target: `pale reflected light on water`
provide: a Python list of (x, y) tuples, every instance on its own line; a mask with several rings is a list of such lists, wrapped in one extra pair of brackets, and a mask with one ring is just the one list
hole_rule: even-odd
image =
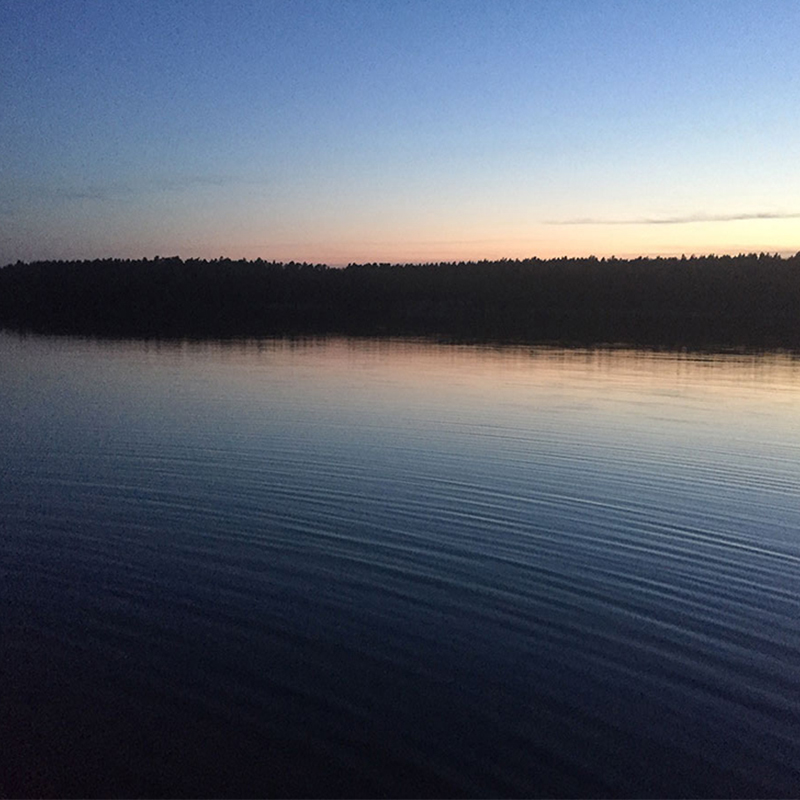
[(800, 792), (800, 608), (800, 361), (786, 354), (708, 355), (444, 345), (394, 340), (277, 340), (218, 343), (100, 342), (0, 335), (0, 600), (2, 604), (2, 793), (97, 796), (797, 796)]

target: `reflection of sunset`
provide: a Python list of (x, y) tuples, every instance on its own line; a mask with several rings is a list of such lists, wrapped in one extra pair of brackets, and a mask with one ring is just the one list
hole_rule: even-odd
[[(11, 760), (47, 776), (48, 796), (197, 796), (277, 796), (543, 797), (788, 797), (794, 785), (800, 624), (797, 613), (800, 513), (800, 359), (783, 356), (449, 344), (393, 339), (106, 340), (0, 333), (0, 501), (4, 667), (0, 690), (0, 731)], [(18, 798), (45, 794), (26, 768), (6, 790)], [(64, 748), (64, 730), (79, 732)]]
[(413, 414), (417, 398), (434, 399), (446, 409), (448, 402), (490, 409), (494, 401), (534, 410), (540, 405), (587, 402), (595, 411), (615, 416), (649, 398), (656, 404), (666, 403), (676, 392), (709, 407), (722, 403), (731, 414), (737, 402), (743, 410), (761, 404), (779, 414), (789, 413), (800, 400), (800, 359), (785, 354), (736, 354), (712, 355), (615, 349), (586, 350), (539, 347), (457, 345), (386, 339), (308, 339), (290, 340), (246, 340), (228, 343), (189, 343), (157, 346), (157, 357), (183, 369), (198, 370), (209, 385), (216, 383), (220, 392), (238, 397), (277, 390), (270, 380), (271, 368), (291, 369), (295, 380), (308, 386), (309, 399), (324, 405), (326, 394), (336, 398), (335, 407), (352, 409), (355, 416), (374, 403), (403, 415)]

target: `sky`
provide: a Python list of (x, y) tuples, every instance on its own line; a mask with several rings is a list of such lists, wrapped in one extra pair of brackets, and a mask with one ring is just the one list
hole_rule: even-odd
[(0, 0), (0, 264), (38, 259), (163, 256), (253, 258), (339, 264), (374, 261), (409, 262), (494, 258), (770, 252), (794, 254), (800, 247), (800, 2), (790, 0), (310, 0)]

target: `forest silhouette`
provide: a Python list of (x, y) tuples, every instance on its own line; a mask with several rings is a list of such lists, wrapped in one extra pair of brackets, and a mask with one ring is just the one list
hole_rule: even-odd
[(464, 341), (511, 341), (633, 345), (665, 347), (735, 347), (800, 349), (800, 253), (788, 258), (763, 253), (734, 256), (623, 259), (569, 258), (411, 264), (366, 263), (334, 268), (319, 264), (226, 259), (204, 260), (175, 257), (134, 260), (53, 261), (21, 262), (0, 269), (0, 326), (19, 331), (122, 337), (171, 338), (221, 338), (245, 336), (338, 334), (431, 336)]

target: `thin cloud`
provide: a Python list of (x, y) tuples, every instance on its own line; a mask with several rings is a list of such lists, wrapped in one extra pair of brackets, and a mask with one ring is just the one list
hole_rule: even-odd
[(271, 183), (266, 179), (251, 176), (247, 178), (228, 175), (185, 175), (183, 176), (175, 176), (152, 180), (148, 185), (152, 189), (171, 191), (183, 191), (197, 186), (202, 187), (223, 187), (233, 185), (263, 185)]
[(81, 186), (46, 186), (30, 187), (19, 193), (12, 204), (10, 199), (0, 198), (0, 215), (10, 215), (19, 211), (22, 203), (28, 204), (37, 200), (52, 201), (83, 201), (108, 202), (134, 199), (138, 196), (165, 193), (181, 193), (197, 188), (221, 188), (231, 186), (264, 186), (270, 183), (267, 179), (256, 177), (242, 177), (226, 175), (174, 175), (163, 177), (130, 181), (117, 181), (88, 184)]
[[(49, 193), (54, 197), (69, 200), (89, 200), (106, 201), (133, 194), (134, 190), (129, 186), (125, 184), (108, 184), (104, 185), (93, 185), (85, 187), (81, 189), (55, 189)], [(47, 191), (41, 193), (47, 195)]]
[(578, 218), (562, 220), (551, 220), (546, 224), (557, 225), (670, 225), (687, 224), (701, 222), (727, 222), (753, 220), (780, 219), (789, 219), (800, 218), (800, 212), (753, 212), (751, 213), (721, 214), (708, 214), (698, 213), (680, 216), (664, 217), (648, 217), (613, 219), (595, 218)]

